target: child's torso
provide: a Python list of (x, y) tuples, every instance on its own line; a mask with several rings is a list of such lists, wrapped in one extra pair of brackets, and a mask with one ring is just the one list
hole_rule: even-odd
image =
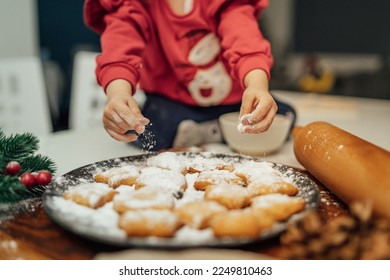
[[(229, 74), (230, 70), (228, 64), (223, 58), (220, 40), (216, 34), (216, 28), (214, 20), (207, 17), (206, 9), (209, 1), (203, 0), (156, 0), (151, 2), (146, 6), (154, 25), (151, 40), (147, 46), (144, 59), (143, 73), (141, 73), (141, 86), (148, 90), (163, 91), (172, 98), (180, 100), (192, 105), (209, 106), (213, 105), (237, 103), (242, 99), (237, 93), (242, 92), (239, 83), (233, 81)], [(169, 88), (161, 88), (160, 83), (165, 83)]]

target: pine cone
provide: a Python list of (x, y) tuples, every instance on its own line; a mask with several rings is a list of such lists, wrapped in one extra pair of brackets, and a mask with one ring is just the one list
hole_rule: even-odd
[(315, 212), (310, 213), (303, 219), (293, 224), (289, 225), (285, 233), (280, 236), (280, 243), (288, 248), (287, 258), (294, 259), (390, 259), (390, 221), (386, 219), (380, 219), (372, 216), (372, 204), (367, 202), (357, 202), (350, 205), (350, 215), (346, 216), (340, 216), (325, 224), (320, 218), (319, 214)]

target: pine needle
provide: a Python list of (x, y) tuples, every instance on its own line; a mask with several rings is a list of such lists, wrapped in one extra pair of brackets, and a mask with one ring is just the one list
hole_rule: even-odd
[(49, 158), (47, 156), (43, 156), (39, 154), (22, 159), (24, 160), (21, 163), (21, 174), (25, 173), (26, 172), (37, 172), (42, 170), (46, 170), (53, 174), (55, 173), (56, 169), (55, 163)]

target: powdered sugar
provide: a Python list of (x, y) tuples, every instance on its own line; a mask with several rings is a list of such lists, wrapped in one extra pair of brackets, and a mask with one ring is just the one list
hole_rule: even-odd
[(245, 128), (247, 128), (241, 123), (240, 122), (237, 126), (237, 130), (241, 133), (244, 133), (245, 132)]
[(204, 197), (204, 193), (205, 192), (196, 190), (193, 186), (194, 182), (198, 176), (198, 174), (186, 174), (185, 177), (187, 185), (186, 191), (183, 194), (182, 198), (180, 199), (175, 200), (175, 207), (179, 207), (184, 204), (193, 201), (202, 200)]
[(151, 166), (143, 169), (140, 175), (136, 181), (143, 186), (151, 186), (163, 189), (175, 194), (183, 190), (185, 186), (185, 179), (183, 175), (179, 171), (175, 170), (170, 170), (164, 169), (157, 167)]
[(300, 198), (288, 196), (289, 195), (279, 194), (266, 194), (268, 195), (258, 196), (252, 199), (252, 205), (257, 208), (267, 208), (272, 206), (276, 204), (287, 204), (292, 202)]
[(138, 138), (141, 143), (143, 151), (149, 151), (153, 150), (157, 142), (155, 134), (149, 128), (154, 124), (150, 123), (145, 127), (145, 129), (143, 133), (138, 135)]
[(168, 192), (162, 191), (161, 189), (154, 187), (144, 187), (139, 190), (135, 191), (123, 191), (114, 197), (114, 205), (117, 203), (121, 204), (128, 209), (145, 209), (154, 208), (165, 209), (169, 209), (173, 208), (174, 204), (174, 200), (172, 195)]
[(83, 233), (93, 231), (95, 237), (105, 238), (115, 240), (126, 240), (126, 235), (124, 231), (118, 228), (117, 223), (118, 225), (119, 214), (112, 208), (112, 203), (108, 203), (102, 207), (94, 209), (77, 204), (69, 200), (66, 200), (61, 197), (52, 197), (50, 204), (51, 211), (56, 211), (56, 215), (61, 216), (61, 223), (65, 226), (71, 228), (78, 233)]
[(179, 158), (177, 154), (172, 152), (164, 152), (150, 158), (146, 161), (147, 166), (151, 166), (158, 167), (163, 169), (167, 169), (180, 172), (185, 168), (183, 160)]
[(273, 168), (273, 164), (266, 162), (262, 162), (248, 161), (243, 163), (242, 163), (237, 166), (234, 172), (236, 174), (241, 174), (248, 178), (249, 184), (258, 184), (269, 185), (275, 182), (284, 181), (281, 175), (278, 171)]
[[(245, 131), (246, 129), (252, 127), (250, 126), (253, 122), (253, 118), (252, 114), (245, 114), (240, 118), (237, 126), (237, 130), (241, 133), (245, 133)], [(249, 124), (245, 125), (244, 125), (244, 121), (245, 121)]]

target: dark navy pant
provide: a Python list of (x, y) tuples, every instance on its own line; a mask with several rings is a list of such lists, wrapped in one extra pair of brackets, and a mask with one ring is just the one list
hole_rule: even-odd
[[(227, 105), (223, 105), (207, 107), (188, 106), (171, 100), (156, 94), (147, 94), (147, 98), (142, 111), (143, 115), (150, 120), (150, 124), (145, 128), (149, 131), (148, 136), (153, 135), (156, 142), (151, 149), (156, 150), (167, 149), (171, 147), (176, 134), (177, 127), (181, 121), (190, 119), (196, 122), (202, 122), (216, 119), (223, 114), (230, 112), (239, 111), (241, 104)], [(290, 113), (293, 117), (293, 123), (291, 128), (294, 126), (296, 118), (296, 113), (293, 107), (287, 104), (275, 99), (278, 107), (277, 113), (285, 115)], [(141, 134), (138, 139), (134, 144), (139, 147), (143, 147), (142, 143), (146, 141), (145, 136)]]

